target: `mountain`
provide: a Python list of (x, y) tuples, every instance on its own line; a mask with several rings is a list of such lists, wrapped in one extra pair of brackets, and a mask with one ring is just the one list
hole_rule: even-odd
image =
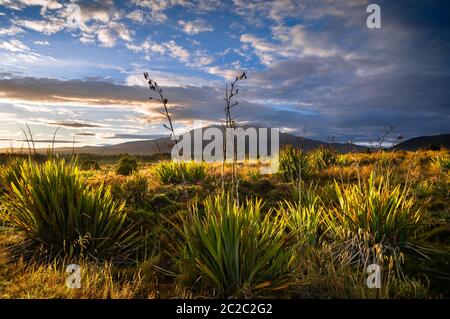
[[(73, 149), (71, 148), (56, 148), (55, 153), (71, 153), (73, 150), (77, 153), (84, 153), (102, 155), (114, 155), (127, 153), (131, 155), (152, 155), (160, 153), (170, 153), (172, 142), (169, 137), (161, 138), (160, 139), (128, 142), (115, 145), (105, 146), (86, 146)], [(323, 146), (334, 148), (337, 152), (344, 153), (354, 151), (366, 151), (367, 147), (338, 143), (328, 143), (280, 132), (279, 141), (280, 147), (291, 145), (298, 147), (305, 151), (310, 151)], [(270, 153), (270, 133), (269, 135), (268, 144)], [(207, 145), (210, 141), (204, 141), (203, 146)], [(190, 130), (188, 134), (194, 134), (194, 130)]]
[(441, 146), (439, 147), (450, 149), (450, 134), (441, 134), (443, 135), (425, 136), (415, 137), (395, 145), (394, 149), (399, 150), (407, 150), (411, 151), (421, 149), (425, 149), (436, 146)]
[[(94, 146), (55, 148), (54, 153), (69, 154), (73, 152), (100, 155), (117, 155), (127, 153), (131, 155), (151, 155), (163, 153), (170, 153), (172, 142), (169, 137), (159, 138), (160, 139), (127, 142), (114, 145), (102, 146)], [(367, 151), (367, 147), (340, 143), (329, 143), (306, 138), (284, 133), (280, 133), (279, 140), (280, 144), (280, 148), (289, 144), (300, 148), (305, 151), (310, 151), (322, 146), (326, 147), (330, 147), (341, 153), (354, 152), (363, 152)], [(416, 137), (398, 144), (393, 148), (397, 150), (416, 150), (422, 148), (426, 148), (432, 145), (439, 145), (446, 148), (450, 148), (450, 134), (443, 134), (445, 135), (427, 136)], [(38, 153), (46, 153), (47, 149), (38, 149)], [(7, 153), (8, 149), (0, 150), (0, 153)], [(204, 141), (203, 146), (207, 145), (210, 141)], [(194, 134), (194, 130), (190, 130), (188, 134)], [(270, 145), (270, 133), (268, 145)]]

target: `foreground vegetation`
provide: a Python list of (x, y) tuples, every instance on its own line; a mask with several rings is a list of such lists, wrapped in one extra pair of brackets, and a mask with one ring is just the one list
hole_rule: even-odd
[[(237, 167), (237, 195), (231, 182), (232, 168), (227, 166), (222, 177), (222, 165), (136, 160), (128, 156), (104, 162), (99, 158), (59, 159), (8, 158), (0, 169), (1, 196), (0, 217), (0, 298), (114, 298), (223, 297), (346, 298), (450, 298), (450, 270), (449, 151), (385, 152), (338, 154), (326, 148), (307, 154), (293, 148), (286, 148), (280, 155), (280, 169), (277, 175), (260, 175), (257, 161)], [(82, 288), (67, 289), (65, 268), (71, 262), (82, 266)], [(382, 285), (380, 289), (368, 289), (366, 267), (371, 264), (382, 266)]]

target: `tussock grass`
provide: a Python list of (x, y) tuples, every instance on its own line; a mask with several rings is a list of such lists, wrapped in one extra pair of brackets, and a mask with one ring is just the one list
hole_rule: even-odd
[(206, 199), (203, 204), (204, 210), (195, 205), (190, 215), (182, 217), (181, 222), (177, 227), (181, 237), (179, 244), (182, 252), (182, 260), (180, 264), (182, 275), (189, 278), (193, 285), (209, 289), (210, 293), (214, 293), (220, 296), (242, 296), (259, 289), (282, 289), (289, 272), (290, 262), (290, 252), (287, 238), (284, 232), (285, 222), (280, 214), (261, 216), (261, 200), (249, 200), (239, 207), (229, 196), (222, 195)]
[[(450, 223), (449, 189), (450, 181), (448, 170), (438, 164), (436, 158), (449, 158), (447, 150), (410, 152), (386, 151), (337, 155), (335, 163), (318, 167), (312, 159), (313, 155), (291, 149), (282, 151), (286, 155), (279, 174), (259, 175), (259, 161), (239, 164), (239, 202), (222, 194), (222, 172), (219, 164), (191, 164), (202, 166), (198, 172), (189, 173), (190, 163), (178, 164), (163, 162), (152, 164), (129, 176), (115, 175), (115, 162), (101, 163), (101, 170), (80, 172), (72, 164), (53, 159), (53, 163), (30, 164), (27, 158), (17, 159), (0, 169), (0, 296), (7, 298), (145, 298), (164, 297), (168, 298), (227, 297), (348, 298), (440, 298), (450, 296), (448, 267)], [(141, 233), (141, 227), (150, 233), (148, 237), (140, 235), (145, 247), (135, 246), (129, 250), (110, 242), (114, 234), (94, 240), (88, 235), (96, 231), (90, 222), (100, 211), (108, 216), (109, 227), (101, 223), (96, 229), (112, 229), (126, 216), (117, 235)], [(71, 291), (65, 287), (64, 265), (70, 259), (86, 267), (84, 289)], [(382, 266), (382, 289), (369, 289), (366, 285), (366, 265), (376, 263)], [(148, 258), (142, 262), (125, 265), (116, 261), (137, 261), (146, 251)], [(10, 231), (16, 240), (7, 246), (4, 234)], [(38, 259), (18, 258), (19, 254), (46, 256)], [(164, 182), (158, 177), (155, 168), (164, 167)], [(225, 165), (225, 174), (232, 174), (231, 165)], [(73, 218), (83, 222), (75, 228)], [(80, 207), (87, 208), (88, 215), (82, 214)], [(180, 168), (186, 177), (185, 184), (179, 172)], [(246, 197), (258, 198), (245, 202)], [(131, 226), (142, 222), (138, 228)], [(33, 240), (42, 237), (45, 241)]]
[(77, 258), (112, 259), (119, 261), (125, 261), (135, 257), (142, 242), (142, 237), (136, 225), (127, 225), (124, 204), (114, 200), (109, 189), (102, 186), (88, 189), (75, 163), (67, 163), (63, 160), (53, 159), (41, 164), (36, 164), (30, 160), (14, 162), (5, 170), (0, 175), (6, 188), (3, 203), (5, 209), (2, 213), (2, 218), (7, 221), (21, 233), (26, 240), (22, 246), (31, 254), (38, 253), (40, 258), (52, 259), (56, 258), (69, 259)]
[(399, 269), (403, 259), (402, 254), (406, 252), (413, 252), (420, 253), (420, 248), (414, 244), (414, 239), (422, 224), (422, 216), (420, 211), (414, 207), (414, 198), (411, 194), (410, 186), (391, 185), (386, 177), (380, 176), (377, 181), (372, 173), (368, 180), (361, 185), (343, 185), (335, 182), (335, 190), (337, 201), (336, 206), (325, 215), (325, 222), (336, 243), (340, 253), (350, 254), (352, 262), (363, 265), (370, 263), (384, 264), (384, 257), (392, 257)]
[(202, 163), (192, 162), (161, 162), (154, 167), (155, 175), (159, 182), (163, 184), (179, 184), (184, 182), (193, 183), (197, 183), (205, 180), (207, 176), (207, 169), (206, 165)]
[(281, 150), (279, 154), (279, 168), (278, 172), (281, 177), (286, 181), (296, 181), (308, 178), (310, 174), (310, 167), (307, 154), (303, 152), (299, 149), (289, 145)]

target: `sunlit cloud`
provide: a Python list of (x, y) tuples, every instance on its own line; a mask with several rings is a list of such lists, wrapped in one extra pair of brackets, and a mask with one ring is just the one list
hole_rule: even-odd
[(163, 89), (178, 131), (188, 129), (194, 120), (220, 124), (223, 117), (223, 99), (225, 84), (245, 70), (249, 78), (241, 84), (236, 111), (239, 123), (261, 123), (281, 128), (294, 134), (303, 134), (320, 139), (337, 136), (344, 141), (351, 139), (359, 141), (382, 134), (387, 126), (394, 126), (406, 135), (448, 133), (450, 96), (448, 86), (450, 78), (448, 32), (443, 8), (438, 11), (430, 8), (435, 20), (428, 19), (418, 9), (382, 0), (383, 13), (386, 22), (381, 30), (369, 30), (365, 25), (367, 1), (354, 1), (234, 0), (230, 2), (198, 0), (169, 0), (165, 1), (135, 0), (125, 3), (118, 1), (76, 1), (80, 8), (79, 24), (74, 26), (67, 23), (69, 17), (68, 2), (61, 1), (25, 0), (16, 1), (0, 0), (0, 97), (1, 119), (0, 138), (19, 141), (21, 131), (28, 123), (41, 141), (49, 141), (58, 127), (58, 141), (69, 141), (76, 137), (82, 145), (113, 143), (163, 135), (165, 117), (160, 113), (162, 105), (148, 98), (152, 95), (142, 74), (146, 70)]

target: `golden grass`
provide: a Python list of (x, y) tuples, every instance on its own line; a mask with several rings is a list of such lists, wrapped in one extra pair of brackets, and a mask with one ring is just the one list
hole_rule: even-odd
[[(221, 193), (222, 164), (208, 164), (208, 180), (196, 185), (164, 185), (158, 181), (154, 174), (155, 163), (141, 166), (138, 174), (148, 181), (144, 206), (129, 204), (130, 212), (147, 210), (151, 213), (161, 231), (155, 235), (159, 251), (140, 264), (125, 268), (107, 264), (83, 263), (82, 289), (68, 289), (64, 283), (67, 277), (63, 265), (33, 263), (11, 257), (6, 248), (21, 240), (18, 234), (0, 229), (0, 298), (171, 298), (175, 297), (188, 298), (209, 297), (202, 291), (194, 291), (179, 284), (169, 275), (161, 273), (155, 266), (174, 272), (175, 267), (171, 262), (171, 246), (176, 236), (165, 219), (172, 219), (171, 214), (188, 209), (194, 199)], [(417, 200), (414, 207), (422, 210), (426, 221), (450, 230), (450, 178), (448, 170), (436, 164), (435, 158), (449, 158), (449, 150), (436, 151), (396, 152), (379, 152), (338, 155), (337, 163), (326, 168), (313, 170), (308, 180), (303, 181), (305, 186), (317, 187), (317, 191), (327, 206), (331, 203), (330, 186), (336, 181), (343, 184), (354, 185), (369, 178), (371, 173), (388, 174), (394, 184), (409, 184)], [(287, 298), (429, 298), (435, 296), (429, 290), (435, 283), (415, 278), (399, 278), (394, 273), (384, 281), (386, 285), (380, 290), (369, 290), (365, 285), (366, 274), (362, 271), (356, 271), (346, 262), (336, 262), (327, 243), (297, 251), (298, 266), (292, 274), (294, 282), (284, 293)], [(238, 165), (238, 171), (242, 198), (256, 195), (268, 201), (273, 207), (284, 200), (294, 201), (297, 184), (286, 182), (276, 175), (261, 175), (259, 171), (261, 163), (253, 161)], [(119, 176), (114, 173), (114, 165), (102, 165), (101, 170), (83, 172), (90, 187), (96, 187), (103, 183), (117, 189), (116, 196), (126, 196), (122, 190), (126, 183), (133, 180), (135, 176)], [(167, 207), (153, 206), (161, 194), (169, 198)], [(225, 165), (225, 178), (230, 179), (232, 165)], [(448, 249), (448, 241), (439, 243)], [(188, 198), (184, 197), (187, 189)]]

